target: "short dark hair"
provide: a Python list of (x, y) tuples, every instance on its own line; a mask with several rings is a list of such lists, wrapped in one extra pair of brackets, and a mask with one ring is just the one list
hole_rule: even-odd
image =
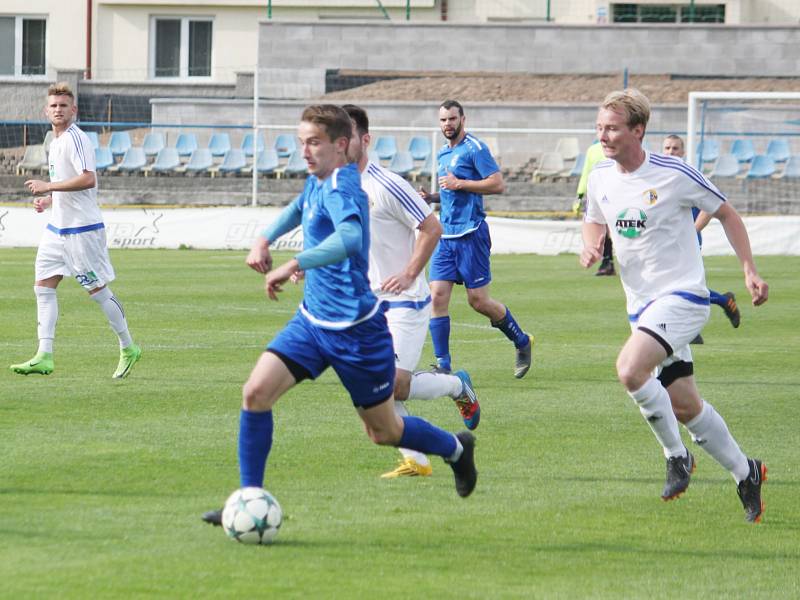
[(327, 135), (331, 142), (343, 137), (349, 140), (352, 134), (352, 122), (347, 112), (341, 106), (330, 104), (322, 104), (318, 105), (311, 105), (305, 108), (301, 117), (301, 121), (316, 124), (324, 127)]
[(464, 112), (462, 106), (458, 101), (449, 99), (443, 102), (439, 107), (448, 110), (454, 107), (458, 109), (460, 116), (464, 116)]
[(369, 120), (366, 111), (361, 107), (351, 104), (347, 104), (342, 106), (342, 107), (347, 113), (355, 124), (359, 135), (364, 135), (369, 133)]

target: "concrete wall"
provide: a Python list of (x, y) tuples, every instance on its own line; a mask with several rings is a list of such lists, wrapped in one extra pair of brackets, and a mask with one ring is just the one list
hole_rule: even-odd
[(259, 33), (260, 96), (274, 98), (309, 98), (324, 93), (325, 69), (417, 70), (522, 72), (543, 74), (562, 73), (617, 73), (626, 67), (638, 74), (674, 74), (708, 76), (796, 76), (800, 68), (800, 27), (742, 27), (659, 25), (593, 26), (526, 25), (470, 25), (359, 23), (298, 23), (261, 21)]

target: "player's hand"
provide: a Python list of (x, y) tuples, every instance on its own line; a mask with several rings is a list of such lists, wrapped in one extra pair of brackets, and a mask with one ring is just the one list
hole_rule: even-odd
[(34, 209), (37, 213), (41, 213), (52, 205), (52, 196), (48, 196), (34, 197), (33, 204)]
[(269, 272), (272, 268), (273, 261), (270, 253), (268, 241), (259, 235), (258, 238), (253, 245), (246, 259), (246, 264), (251, 268), (260, 273), (265, 274)]
[(602, 252), (597, 248), (585, 246), (582, 251), (579, 260), (580, 265), (585, 268), (589, 268), (590, 267), (602, 258)]
[(439, 177), (438, 183), (440, 188), (448, 190), (457, 190), (461, 188), (461, 180), (457, 178), (449, 171), (448, 171), (446, 176)]
[(381, 286), (381, 291), (390, 292), (395, 294), (399, 294), (403, 291), (409, 288), (415, 279), (412, 277), (404, 273), (398, 273), (398, 274), (391, 276), (384, 281)]
[(34, 196), (43, 196), (49, 194), (49, 185), (47, 182), (40, 180), (27, 180), (24, 184), (28, 189)]
[(746, 286), (751, 295), (753, 305), (758, 306), (766, 302), (768, 298), (769, 288), (768, 284), (756, 274), (747, 275), (746, 273), (745, 280)]
[(290, 281), (295, 284), (299, 284), (304, 278), (304, 273), (306, 273), (302, 270), (301, 270), (294, 272), (290, 277)]
[(265, 287), (268, 298), (277, 302), (278, 298), (277, 294), (283, 291), (282, 285), (292, 277), (292, 276), (300, 271), (298, 263), (296, 259), (292, 259), (277, 268), (268, 272), (265, 279)]

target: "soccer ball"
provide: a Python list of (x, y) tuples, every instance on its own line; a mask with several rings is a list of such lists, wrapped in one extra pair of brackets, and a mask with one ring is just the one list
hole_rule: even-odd
[(239, 542), (247, 544), (269, 544), (275, 539), (282, 522), (282, 510), (276, 499), (266, 490), (256, 487), (245, 487), (237, 490), (230, 495), (225, 504), (222, 515), (222, 523), (223, 529), (230, 538)]

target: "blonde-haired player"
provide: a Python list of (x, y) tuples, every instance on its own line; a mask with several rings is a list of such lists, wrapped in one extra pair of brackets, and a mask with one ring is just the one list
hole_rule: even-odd
[(52, 207), (49, 223), (40, 242), (36, 258), (34, 291), (37, 301), (39, 347), (35, 356), (27, 361), (9, 367), (17, 374), (49, 374), (54, 370), (53, 347), (58, 311), (56, 289), (64, 275), (74, 277), (103, 311), (119, 339), (120, 357), (113, 378), (125, 378), (141, 355), (141, 350), (131, 339), (123, 307), (107, 285), (116, 277), (108, 254), (103, 218), (97, 202), (97, 180), (93, 147), (87, 135), (72, 122), (78, 111), (74, 95), (68, 84), (59, 83), (49, 86), (45, 114), (52, 125), (54, 136), (48, 156), (50, 181), (28, 180), (24, 184), (34, 196), (33, 206), (38, 213)]

